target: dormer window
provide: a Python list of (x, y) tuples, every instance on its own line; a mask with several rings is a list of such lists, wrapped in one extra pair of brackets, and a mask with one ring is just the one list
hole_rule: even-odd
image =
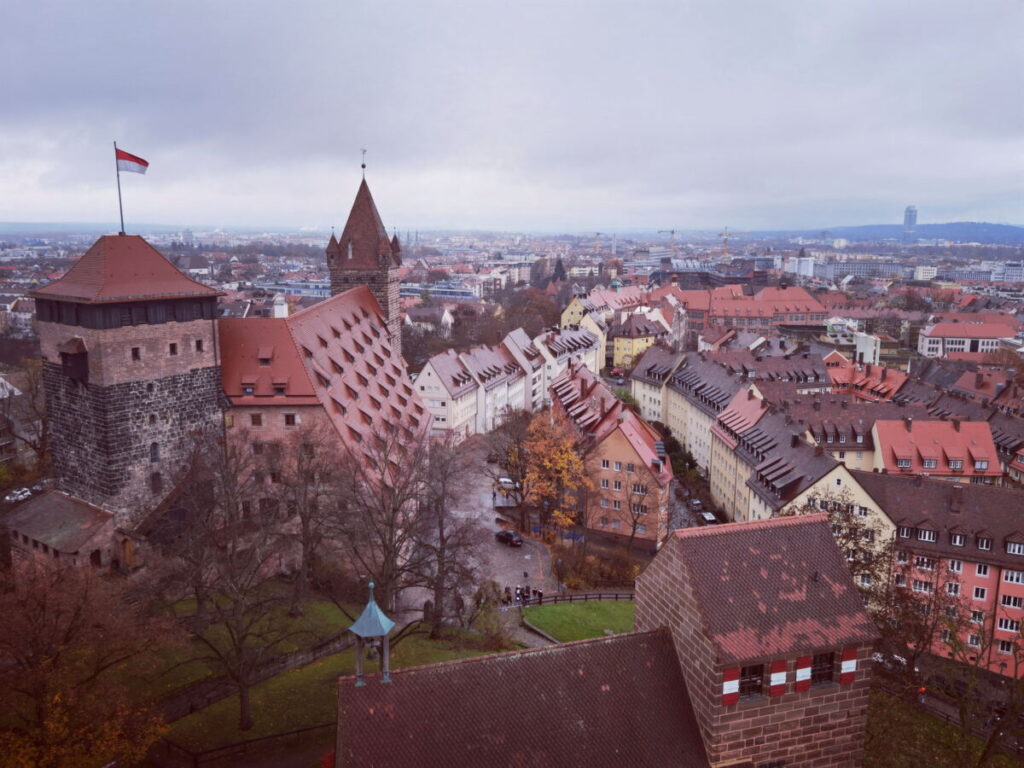
[(897, 459), (896, 466), (900, 469), (911, 469), (911, 459)]
[(951, 534), (951, 544), (954, 546), (961, 547), (965, 546), (965, 536), (962, 534)]
[(949, 460), (949, 466), (950, 470), (959, 471), (963, 469), (963, 460)]
[(912, 528), (905, 526), (900, 526), (898, 529), (898, 536), (901, 538), (911, 538)]
[(933, 530), (923, 529), (919, 529), (917, 535), (918, 540), (928, 542), (937, 542), (937, 532)]
[(261, 367), (265, 367), (270, 366), (272, 360), (268, 357), (258, 357), (258, 362)]
[(923, 459), (923, 469), (937, 469), (937, 459)]
[(858, 434), (856, 437), (856, 442), (859, 444), (863, 444), (864, 440), (864, 436), (862, 434)]
[(975, 471), (986, 471), (988, 468), (988, 460), (976, 460), (974, 463), (974, 467)]
[(990, 551), (992, 547), (992, 539), (985, 537), (979, 537), (977, 540), (977, 549), (985, 551)]
[(1024, 543), (1018, 542), (1006, 542), (1006, 552), (1013, 555), (1024, 556)]

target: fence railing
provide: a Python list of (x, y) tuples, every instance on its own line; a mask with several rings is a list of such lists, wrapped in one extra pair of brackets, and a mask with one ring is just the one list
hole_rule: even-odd
[(629, 591), (621, 592), (602, 592), (574, 593), (551, 595), (545, 595), (541, 597), (532, 597), (519, 603), (525, 607), (562, 603), (598, 601), (634, 601), (634, 592)]

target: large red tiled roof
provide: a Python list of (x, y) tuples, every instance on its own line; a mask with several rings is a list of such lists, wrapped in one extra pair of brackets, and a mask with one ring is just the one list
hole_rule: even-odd
[[(223, 387), (236, 406), (275, 405), (322, 405), (343, 440), (350, 445), (367, 443), (374, 434), (382, 435), (395, 426), (415, 432), (425, 426), (424, 408), (409, 381), (403, 359), (390, 344), (380, 306), (366, 286), (360, 286), (322, 301), (285, 319), (220, 319)], [(284, 382), (285, 395), (274, 396), (274, 388)], [(270, 366), (260, 365), (260, 359), (269, 359)], [(254, 388), (252, 395), (245, 392), (246, 385)]]
[(999, 322), (939, 322), (921, 331), (922, 335), (931, 338), (960, 338), (983, 339), (995, 339), (1014, 336), (1017, 328), (1011, 324), (1012, 318), (1007, 323)]
[[(998, 477), (1002, 474), (990, 424), (984, 421), (950, 421), (934, 420), (920, 421), (908, 418), (900, 420), (880, 420), (875, 422), (875, 450), (882, 460), (887, 471), (893, 473), (991, 477)], [(975, 461), (988, 461), (987, 470), (975, 470)], [(963, 461), (962, 469), (951, 469), (949, 463), (953, 460)], [(910, 460), (910, 466), (902, 469), (896, 463), (901, 460)], [(936, 467), (924, 467), (924, 460), (936, 460)]]
[(388, 685), (371, 676), (364, 687), (355, 687), (352, 676), (340, 679), (337, 768), (422, 768), (426, 766), (557, 766), (561, 768), (706, 768), (708, 761), (669, 631), (662, 629), (563, 644), (554, 646), (394, 671)]
[(731, 663), (811, 652), (870, 641), (878, 637), (846, 564), (834, 540), (826, 514), (816, 514), (678, 530), (664, 546), (677, 547), (695, 594), (704, 630), (714, 644), (721, 662)]
[(158, 251), (141, 237), (132, 235), (101, 236), (89, 249), (63, 276), (51, 283), (33, 291), (29, 295), (36, 298), (65, 300), (94, 303), (131, 301), (174, 298), (215, 297), (223, 293), (187, 277)]

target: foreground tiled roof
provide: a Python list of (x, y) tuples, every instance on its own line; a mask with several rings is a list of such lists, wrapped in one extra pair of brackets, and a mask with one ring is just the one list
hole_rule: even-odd
[(826, 514), (819, 514), (678, 530), (664, 546), (677, 547), (695, 593), (704, 630), (714, 644), (721, 662), (728, 663), (805, 653), (870, 641), (877, 636), (844, 560), (833, 538)]
[(101, 236), (79, 260), (59, 279), (29, 293), (34, 298), (66, 300), (96, 303), (175, 298), (214, 297), (223, 293), (187, 277), (158, 251), (140, 236), (127, 235)]
[(616, 636), (396, 671), (389, 685), (371, 677), (365, 687), (355, 687), (351, 676), (339, 680), (338, 768), (515, 767), (551, 766), (561, 768), (706, 768), (707, 758), (668, 630)]
[(49, 490), (21, 504), (9, 512), (3, 520), (4, 525), (11, 530), (21, 533), (62, 553), (74, 554), (87, 544), (91, 538), (102, 530), (112, 518), (112, 513), (60, 491)]

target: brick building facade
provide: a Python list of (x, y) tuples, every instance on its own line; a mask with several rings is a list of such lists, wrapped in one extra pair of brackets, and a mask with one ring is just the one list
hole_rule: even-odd
[(711, 766), (752, 765), (792, 768), (853, 768), (861, 763), (870, 679), (870, 657), (877, 637), (823, 514), (676, 531), (637, 581), (636, 628), (642, 632), (665, 626), (670, 629)]

